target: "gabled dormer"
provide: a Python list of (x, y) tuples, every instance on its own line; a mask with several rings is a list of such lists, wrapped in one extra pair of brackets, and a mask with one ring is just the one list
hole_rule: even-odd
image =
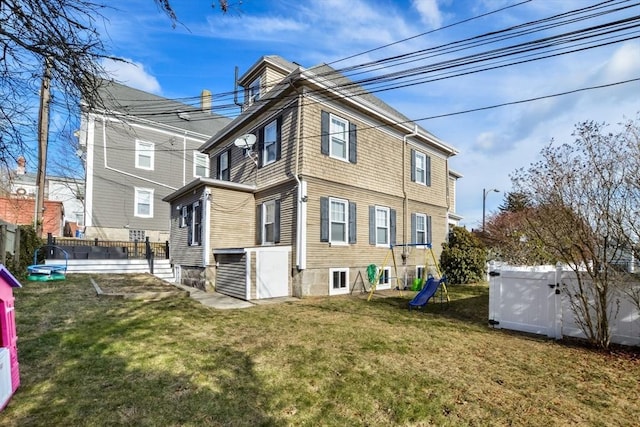
[(283, 81), (292, 71), (296, 70), (299, 66), (280, 57), (275, 55), (269, 55), (261, 58), (244, 74), (238, 79), (238, 83), (244, 90), (243, 110), (247, 108), (262, 98), (275, 87), (283, 82)]

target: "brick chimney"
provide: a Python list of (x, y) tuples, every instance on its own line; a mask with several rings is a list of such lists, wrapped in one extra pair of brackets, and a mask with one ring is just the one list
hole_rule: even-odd
[(201, 91), (201, 110), (208, 113), (211, 113), (212, 103), (212, 95), (210, 91), (205, 89)]

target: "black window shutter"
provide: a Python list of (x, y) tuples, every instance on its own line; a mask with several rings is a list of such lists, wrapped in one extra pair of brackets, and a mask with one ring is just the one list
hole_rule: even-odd
[(329, 113), (325, 111), (321, 111), (321, 153), (329, 156), (329, 137), (330, 139), (329, 132), (330, 127), (329, 124)]
[(416, 161), (415, 156), (416, 158), (416, 154), (415, 150), (411, 149), (410, 153), (411, 157), (411, 181), (414, 182), (416, 181), (416, 175), (415, 171)]
[(357, 126), (353, 123), (349, 123), (349, 163), (357, 163)]
[(376, 222), (375, 213), (375, 206), (369, 206), (369, 242), (372, 246), (376, 244), (376, 225), (375, 220)]
[(412, 243), (421, 243), (417, 241), (416, 219), (416, 214), (412, 212), (411, 217), (411, 237)]
[(390, 225), (389, 223), (390, 231), (390, 244), (395, 246), (396, 242), (396, 210), (392, 209), (390, 209)]
[(432, 242), (432, 218), (431, 216), (427, 216), (426, 219), (427, 225), (426, 223), (427, 231), (427, 235), (426, 237), (427, 243), (431, 244)]
[(256, 208), (256, 244), (260, 245), (261, 243), (262, 245), (262, 230), (263, 226), (262, 221), (262, 210), (263, 205), (262, 204), (258, 204)]
[(425, 170), (426, 180), (426, 184), (427, 186), (431, 186), (431, 160), (430, 156), (425, 156), (426, 159), (425, 163), (426, 163), (425, 167), (426, 171)]
[(217, 155), (219, 156), (216, 156), (216, 177), (217, 179), (221, 179), (220, 164), (221, 166), (221, 155)]
[(191, 224), (192, 226), (192, 220), (193, 210), (192, 205), (189, 205), (187, 209), (187, 216), (186, 220), (187, 230), (187, 239), (188, 245), (191, 245), (193, 242), (192, 229)]
[(258, 130), (257, 135), (257, 139), (258, 161), (258, 168), (261, 168), (263, 164), (263, 160), (264, 140), (264, 127), (263, 127)]
[(274, 226), (274, 243), (279, 243), (280, 241), (280, 214), (281, 202), (279, 199), (275, 201)]
[(349, 244), (353, 244), (357, 242), (357, 233), (356, 206), (355, 202), (349, 202)]
[(329, 242), (329, 199), (326, 197), (321, 197), (320, 200), (321, 227), (320, 228), (320, 242)]
[(281, 156), (282, 134), (281, 135), (282, 121), (282, 116), (279, 116), (277, 120), (276, 129), (276, 161), (280, 160)]
[(230, 149), (226, 151), (225, 154), (227, 157), (227, 163), (226, 180), (231, 181), (231, 149)]

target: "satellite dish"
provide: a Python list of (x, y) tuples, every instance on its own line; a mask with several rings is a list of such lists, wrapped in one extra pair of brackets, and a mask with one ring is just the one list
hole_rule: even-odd
[(234, 145), (241, 148), (248, 149), (249, 149), (255, 144), (256, 140), (256, 136), (252, 134), (246, 134), (241, 136), (234, 141)]

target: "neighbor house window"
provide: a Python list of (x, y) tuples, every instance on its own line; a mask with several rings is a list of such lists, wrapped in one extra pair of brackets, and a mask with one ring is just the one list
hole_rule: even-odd
[(416, 266), (416, 278), (419, 279), (423, 279), (424, 277), (425, 271), (425, 267), (423, 266)]
[(329, 294), (332, 295), (343, 294), (348, 293), (349, 289), (348, 282), (349, 284), (349, 270), (345, 268), (334, 268), (329, 270), (329, 277), (330, 281), (329, 286)]
[(431, 158), (423, 153), (413, 150), (411, 150), (411, 162), (412, 166), (411, 173), (411, 180), (418, 183), (429, 186), (431, 185)]
[(267, 165), (276, 161), (277, 153), (277, 121), (273, 121), (267, 125), (264, 129), (264, 140), (262, 156), (262, 166)]
[(144, 230), (136, 230), (130, 229), (128, 235), (129, 233), (129, 241), (144, 241), (146, 238), (146, 234)]
[(230, 158), (231, 150), (227, 150), (217, 156), (217, 179), (221, 180), (230, 181)]
[(76, 220), (77, 225), (80, 226), (84, 226), (84, 212), (82, 211), (76, 211), (74, 213)]
[(152, 189), (135, 187), (134, 196), (134, 203), (135, 209), (134, 216), (144, 218), (153, 218), (153, 200), (154, 190)]
[(380, 245), (389, 246), (389, 232), (390, 228), (389, 219), (389, 208), (376, 206), (375, 211), (376, 237), (376, 245)]
[(155, 144), (138, 140), (136, 140), (135, 149), (135, 167), (141, 169), (150, 170), (154, 170), (154, 152)]
[(205, 154), (195, 151), (194, 154), (194, 177), (209, 177), (209, 156)]

